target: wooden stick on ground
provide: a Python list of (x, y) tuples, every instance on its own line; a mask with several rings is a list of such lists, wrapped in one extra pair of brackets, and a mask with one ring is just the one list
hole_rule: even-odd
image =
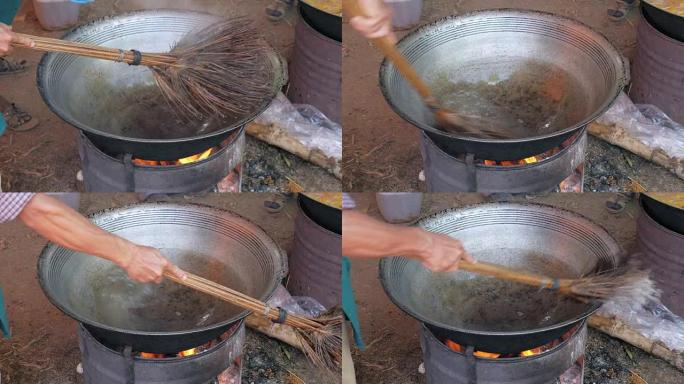
[(684, 372), (684, 351), (675, 351), (671, 350), (661, 342), (656, 340), (650, 340), (621, 321), (615, 318), (594, 315), (589, 318), (589, 325), (613, 337), (620, 339), (668, 362)]
[(294, 329), (288, 325), (275, 323), (263, 316), (252, 314), (246, 318), (246, 325), (250, 328), (268, 336), (290, 345), (298, 349), (303, 351), (303, 347), (300, 339)]
[(278, 147), (289, 152), (326, 170), (341, 180), (341, 167), (340, 165), (341, 159), (337, 158), (329, 157), (319, 150), (308, 148), (284, 129), (276, 124), (269, 125), (265, 125), (254, 123), (249, 123), (246, 128), (248, 134), (271, 145)]
[(608, 126), (595, 123), (591, 123), (588, 129), (589, 133), (603, 140), (627, 150), (645, 159), (664, 167), (678, 176), (679, 178), (684, 179), (684, 158), (675, 158), (670, 156), (660, 149), (651, 148), (632, 136), (625, 130), (617, 126)]

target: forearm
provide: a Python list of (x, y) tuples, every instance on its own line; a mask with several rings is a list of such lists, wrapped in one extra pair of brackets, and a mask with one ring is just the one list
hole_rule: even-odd
[(43, 194), (37, 194), (26, 206), (19, 217), (25, 224), (47, 239), (62, 246), (73, 250), (107, 259), (121, 266), (125, 266), (129, 261), (129, 250), (131, 243), (119, 237), (113, 235), (97, 227), (80, 214), (58, 200)]
[(376, 258), (388, 256), (403, 256), (412, 257), (422, 251), (425, 246), (424, 240), (419, 234), (416, 228), (387, 224), (362, 213), (346, 209), (343, 213), (343, 228), (342, 249), (343, 255), (354, 258)]

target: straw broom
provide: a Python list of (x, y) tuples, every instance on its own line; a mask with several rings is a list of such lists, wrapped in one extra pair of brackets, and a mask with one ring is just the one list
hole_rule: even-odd
[(186, 272), (186, 279), (181, 279), (166, 271), (163, 276), (177, 283), (205, 293), (268, 318), (272, 321), (288, 325), (294, 329), (306, 356), (317, 366), (336, 371), (341, 366), (341, 350), (342, 346), (341, 331), (343, 320), (342, 315), (336, 315), (331, 311), (315, 319), (286, 313), (284, 310), (270, 307), (265, 303), (242, 293), (196, 275)]
[(505, 280), (557, 291), (562, 294), (571, 296), (583, 301), (592, 300), (627, 300), (642, 305), (652, 299), (658, 297), (659, 293), (650, 277), (648, 271), (638, 269), (635, 265), (631, 265), (575, 279), (561, 279), (515, 270), (498, 265), (484, 262), (471, 263), (467, 262), (460, 262), (459, 268), (466, 271)]
[(243, 116), (254, 110), (276, 93), (272, 86), (273, 70), (268, 55), (268, 47), (250, 20), (242, 17), (235, 17), (218, 22), (188, 34), (174, 45), (169, 53), (143, 53), (136, 50), (124, 50), (23, 34), (15, 34), (20, 38), (12, 45), (47, 52), (57, 52), (150, 67), (162, 95), (181, 116), (187, 119), (199, 119), (216, 115), (223, 117)]

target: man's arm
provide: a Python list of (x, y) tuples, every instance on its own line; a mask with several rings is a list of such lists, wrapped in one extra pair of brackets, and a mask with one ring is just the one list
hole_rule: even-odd
[(132, 279), (143, 282), (161, 282), (163, 278), (163, 273), (166, 269), (184, 279), (184, 274), (157, 250), (153, 248), (138, 245), (101, 229), (93, 224), (84, 217), (60, 201), (44, 194), (36, 194), (18, 216), (25, 224), (47, 239), (64, 247), (83, 253), (100, 257), (111, 261), (125, 270)]
[(343, 255), (353, 258), (377, 258), (389, 256), (402, 256), (419, 260), (428, 268), (435, 271), (453, 271), (458, 269), (458, 263), (463, 259), (472, 262), (476, 261), (466, 253), (459, 241), (445, 235), (428, 232), (418, 228), (393, 225), (382, 222), (362, 213), (347, 209), (343, 213), (343, 228), (342, 247)]

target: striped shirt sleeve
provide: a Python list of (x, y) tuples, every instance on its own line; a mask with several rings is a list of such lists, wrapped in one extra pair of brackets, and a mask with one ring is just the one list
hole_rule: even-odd
[(0, 193), (0, 223), (8, 222), (15, 219), (34, 196), (34, 193)]

